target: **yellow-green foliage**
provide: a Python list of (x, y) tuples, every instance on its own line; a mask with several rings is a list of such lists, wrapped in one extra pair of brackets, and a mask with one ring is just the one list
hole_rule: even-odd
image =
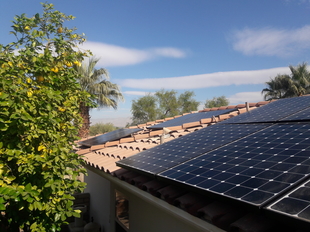
[(81, 167), (82, 160), (71, 150), (80, 125), (79, 103), (88, 99), (89, 95), (81, 91), (77, 81), (77, 73), (72, 66), (79, 65), (88, 52), (82, 52), (76, 49), (76, 45), (84, 41), (85, 37), (74, 33), (75, 29), (65, 27), (64, 22), (75, 18), (54, 10), (53, 5), (45, 3), (43, 7), (43, 14), (27, 18), (25, 14), (14, 18), (12, 34), (16, 36), (17, 41), (6, 45), (0, 45), (0, 211), (6, 214), (0, 214), (0, 228), (7, 228), (7, 231), (19, 231), (19, 227), (26, 231), (58, 231), (67, 217), (79, 214), (72, 209), (73, 199), (71, 193), (82, 190), (85, 185), (77, 180), (78, 173), (85, 171)]
[(97, 123), (91, 126), (90, 127), (90, 134), (91, 136), (99, 134), (102, 134), (113, 131), (120, 128), (116, 127), (111, 123)]

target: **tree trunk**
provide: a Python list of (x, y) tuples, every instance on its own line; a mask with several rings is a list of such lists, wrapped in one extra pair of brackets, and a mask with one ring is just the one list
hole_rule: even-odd
[(83, 122), (82, 127), (80, 128), (78, 136), (82, 138), (84, 138), (88, 137), (89, 133), (90, 123), (90, 119), (89, 110), (90, 110), (89, 106), (86, 106), (85, 103), (82, 102), (80, 105), (80, 114), (82, 118)]

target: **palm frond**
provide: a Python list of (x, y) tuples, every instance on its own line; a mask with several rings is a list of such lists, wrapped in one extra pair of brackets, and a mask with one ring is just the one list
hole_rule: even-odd
[(97, 103), (99, 107), (112, 107), (116, 109), (118, 101), (123, 101), (124, 98), (120, 90), (118, 85), (111, 82), (108, 80), (110, 79), (108, 70), (103, 68), (95, 69), (95, 66), (100, 59), (93, 57), (89, 59), (88, 65), (86, 62), (80, 67), (75, 67), (79, 74), (79, 78), (78, 80), (80, 84), (82, 89), (93, 95), (92, 100)]

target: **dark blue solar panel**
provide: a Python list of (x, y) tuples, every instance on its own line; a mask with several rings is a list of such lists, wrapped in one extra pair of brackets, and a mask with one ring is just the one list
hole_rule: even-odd
[(310, 96), (302, 96), (304, 97), (299, 97), (282, 99), (272, 102), (268, 104), (252, 110), (248, 112), (232, 118), (231, 118), (219, 123), (244, 123), (267, 122), (274, 122), (278, 121), (295, 113), (310, 107)]
[(219, 147), (225, 144), (241, 138), (264, 128), (267, 126), (262, 124), (258, 125), (221, 124), (216, 124), (191, 133), (187, 135), (139, 153), (138, 154), (127, 158), (117, 162), (117, 165), (125, 168), (129, 168), (152, 174), (154, 175), (167, 169), (175, 166), (207, 152), (211, 150)]
[(171, 180), (195, 187), (212, 193), (242, 201), (258, 206), (261, 206), (282, 192), (293, 186), (297, 182), (309, 175), (310, 171), (310, 124), (294, 124), (275, 124), (262, 130), (256, 132), (231, 143), (182, 163), (157, 175), (162, 178)]
[(134, 128), (136, 129), (120, 129), (98, 136), (94, 137), (90, 139), (79, 142), (80, 145), (85, 146), (91, 147), (91, 146), (103, 144), (107, 142), (117, 140), (130, 135), (137, 132), (143, 130), (139, 128)]
[(295, 188), (283, 197), (274, 203), (273, 203), (267, 208), (270, 210), (287, 215), (310, 222), (310, 182), (309, 180)]
[(310, 120), (310, 107), (306, 109), (298, 112), (290, 116), (284, 118), (279, 121), (305, 121)]
[(154, 129), (160, 129), (166, 127), (170, 127), (183, 125), (185, 123), (195, 122), (205, 118), (211, 118), (214, 116), (219, 116), (219, 115), (228, 113), (234, 110), (235, 109), (228, 109), (224, 110), (221, 110), (204, 112), (189, 114), (170, 120), (153, 126), (147, 128)]

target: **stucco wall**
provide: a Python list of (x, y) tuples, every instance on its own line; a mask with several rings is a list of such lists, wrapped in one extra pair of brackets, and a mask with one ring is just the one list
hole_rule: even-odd
[(148, 194), (150, 198), (145, 199), (127, 190), (121, 186), (113, 184), (112, 187), (123, 193), (129, 201), (129, 215), (130, 231), (135, 232), (161, 232), (165, 231), (174, 232), (218, 232), (223, 231), (198, 218), (194, 217), (183, 211), (159, 199)]
[(84, 180), (87, 184), (87, 188), (83, 191), (90, 194), (90, 217), (94, 217), (94, 222), (99, 223), (104, 230), (101, 231), (109, 231), (111, 230), (109, 221), (110, 217), (111, 196), (110, 191), (110, 182), (97, 174), (93, 172), (89, 171), (88, 172), (88, 176), (84, 176)]
[(94, 169), (94, 172), (88, 170), (89, 175), (84, 178), (87, 185), (85, 192), (89, 192), (91, 197), (90, 210), (90, 215), (94, 216), (95, 222), (99, 223), (102, 227), (104, 232), (115, 232), (115, 189), (123, 194), (124, 194), (129, 201), (129, 219), (130, 227), (129, 232), (203, 232), (222, 232), (224, 231), (200, 219), (189, 214), (182, 210), (171, 205), (166, 202), (151, 195), (133, 186), (110, 175)]

